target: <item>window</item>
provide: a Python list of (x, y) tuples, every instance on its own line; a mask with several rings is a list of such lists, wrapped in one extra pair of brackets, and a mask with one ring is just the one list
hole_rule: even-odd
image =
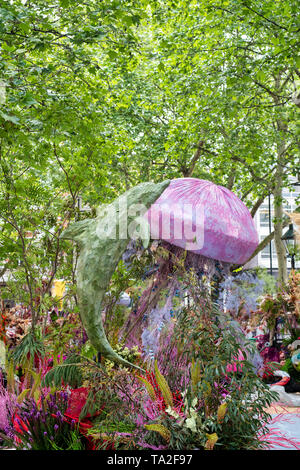
[(263, 227), (268, 227), (269, 225), (269, 214), (268, 210), (261, 210), (260, 213), (260, 226)]
[(292, 211), (292, 205), (290, 201), (287, 201), (283, 203), (283, 207), (285, 211), (290, 212)]

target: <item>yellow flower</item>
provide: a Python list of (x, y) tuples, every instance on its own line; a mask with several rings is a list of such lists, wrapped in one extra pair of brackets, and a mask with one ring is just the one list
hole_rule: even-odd
[(223, 422), (227, 409), (227, 403), (223, 403), (218, 407), (217, 414), (217, 420), (219, 424)]
[(216, 433), (212, 433), (214, 434), (206, 434), (206, 435), (208, 439), (206, 442), (205, 446), (205, 450), (213, 450), (214, 446), (218, 439), (218, 437)]

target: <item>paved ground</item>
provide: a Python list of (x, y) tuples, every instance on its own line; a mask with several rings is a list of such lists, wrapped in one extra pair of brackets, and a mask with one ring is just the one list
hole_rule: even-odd
[[(288, 407), (278, 405), (274, 405), (268, 409), (273, 418), (270, 427), (271, 432), (270, 437), (274, 442), (274, 446), (270, 450), (300, 450), (300, 408)], [(279, 434), (282, 438), (283, 436), (283, 440), (277, 438)], [(292, 446), (291, 441), (295, 443)]]

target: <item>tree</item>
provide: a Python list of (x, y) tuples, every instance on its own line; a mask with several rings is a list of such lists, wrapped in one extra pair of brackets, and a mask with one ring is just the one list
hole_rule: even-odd
[[(279, 281), (286, 281), (286, 266), (285, 253), (281, 240), (283, 224), (283, 205), (282, 188), (290, 185), (288, 177), (297, 174), (299, 167), (299, 137), (297, 125), (298, 110), (294, 100), (299, 70), (299, 57), (297, 52), (299, 25), (299, 15), (296, 2), (252, 2), (222, 1), (201, 3), (181, 1), (175, 5), (171, 2), (152, 2), (151, 31), (148, 22), (142, 35), (147, 61), (141, 60), (147, 90), (152, 85), (152, 93), (138, 103), (141, 109), (135, 111), (140, 117), (152, 111), (151, 144), (155, 157), (150, 164), (172, 177), (185, 176), (205, 177), (234, 190), (250, 208), (253, 216), (267, 195), (273, 193), (275, 200), (275, 242), (279, 263)], [(161, 147), (154, 146), (157, 135)]]
[[(235, 191), (248, 206), (253, 216), (266, 196), (271, 192), (276, 199), (274, 237), (280, 265), (280, 281), (286, 279), (285, 256), (280, 239), (284, 225), (282, 187), (289, 185), (288, 175), (296, 175), (299, 167), (299, 137), (297, 123), (299, 84), (299, 58), (297, 54), (299, 17), (295, 0), (255, 2), (231, 0), (209, 0), (203, 4), (193, 1), (168, 2), (139, 0), (74, 2), (54, 0), (50, 5), (47, 0), (18, 1), (2, 1), (0, 12), (0, 80), (6, 84), (6, 100), (0, 102), (1, 238), (2, 257), (11, 261), (1, 264), (17, 273), (21, 272), (20, 285), (34, 279), (39, 282), (42, 275), (49, 277), (60, 269), (72, 280), (75, 261), (63, 256), (66, 247), (58, 238), (62, 225), (79, 216), (76, 206), (79, 195), (90, 206), (92, 215), (98, 203), (110, 201), (123, 191), (142, 181), (192, 176), (211, 180)], [(45, 271), (26, 274), (24, 259), (32, 254)], [(38, 243), (24, 235), (39, 231)], [(28, 266), (36, 265), (30, 258)], [(15, 263), (21, 257), (24, 264)]]
[(79, 194), (92, 206), (101, 199), (113, 197), (122, 185), (114, 172), (110, 171), (111, 156), (117, 146), (109, 133), (104, 100), (109, 87), (108, 66), (118, 55), (130, 56), (130, 47), (135, 47), (135, 39), (131, 27), (138, 23), (143, 12), (132, 2), (79, 2), (75, 4), (67, 0), (55, 1), (50, 4), (45, 0), (30, 2), (1, 2), (0, 17), (1, 62), (0, 77), (6, 88), (6, 99), (1, 101), (0, 110), (0, 192), (1, 264), (12, 280), (8, 287), (14, 290), (15, 298), (23, 301), (30, 306), (34, 325), (49, 294), (53, 278), (58, 275), (74, 281), (74, 267), (77, 261), (72, 260), (72, 250), (59, 238), (62, 230), (72, 218), (78, 217), (77, 202)]

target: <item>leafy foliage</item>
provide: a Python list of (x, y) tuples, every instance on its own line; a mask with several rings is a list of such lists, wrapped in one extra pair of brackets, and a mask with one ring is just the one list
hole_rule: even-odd
[(26, 365), (29, 361), (33, 362), (34, 358), (38, 357), (42, 358), (44, 356), (45, 352), (43, 343), (40, 337), (36, 337), (31, 330), (27, 335), (26, 334), (20, 343), (16, 346), (11, 355), (12, 361), (17, 365)]
[[(254, 2), (252, 6), (233, 0), (208, 1), (204, 4), (182, 0), (176, 6), (169, 2), (127, 0), (114, 2), (93, 0), (89, 4), (55, 0), (50, 9), (47, 0), (33, 1), (29, 6), (20, 0), (3, 3), (0, 13), (1, 62), (0, 79), (6, 92), (0, 104), (0, 134), (1, 154), (0, 165), (1, 269), (10, 274), (4, 298), (13, 297), (30, 305), (35, 320), (48, 307), (51, 283), (56, 275), (70, 282), (70, 298), (75, 300), (74, 277), (77, 255), (69, 243), (58, 238), (69, 221), (92, 215), (98, 202), (109, 202), (126, 189), (142, 181), (191, 176), (208, 179), (234, 190), (254, 212), (269, 192), (274, 193), (278, 210), (274, 224), (279, 226), (276, 247), (278, 252), (283, 197), (282, 188), (290, 185), (288, 176), (297, 174), (299, 165), (297, 120), (299, 67), (297, 26), (299, 19), (296, 0)], [(87, 211), (83, 216), (80, 206)]]
[(259, 323), (265, 321), (271, 333), (272, 337), (277, 327), (277, 321), (280, 319), (282, 323), (280, 327), (282, 331), (288, 331), (290, 339), (287, 341), (292, 343), (299, 335), (300, 328), (299, 324), (300, 322), (299, 297), (299, 285), (300, 273), (292, 272), (286, 285), (278, 289), (277, 293), (272, 295), (268, 294), (263, 297), (259, 307), (255, 314), (255, 321)]
[(80, 368), (82, 361), (82, 357), (75, 355), (71, 355), (61, 364), (54, 367), (48, 371), (43, 380), (43, 384), (46, 388), (52, 385), (59, 387), (63, 384), (61, 383), (68, 384), (75, 389), (78, 385), (79, 387), (82, 382), (82, 374)]
[[(59, 237), (70, 222), (95, 216), (95, 207), (100, 203), (109, 203), (122, 192), (142, 181), (159, 182), (168, 178), (193, 177), (208, 179), (233, 190), (247, 204), (253, 216), (269, 192), (275, 199), (274, 237), (279, 264), (279, 280), (285, 280), (285, 259), (281, 239), (283, 222), (283, 187), (291, 187), (289, 177), (299, 173), (299, 134), (298, 125), (299, 91), (299, 8), (296, 0), (258, 1), (219, 0), (170, 2), (133, 0), (74, 2), (66, 0), (1, 1), (0, 23), (0, 274), (6, 278), (1, 299), (13, 298), (29, 307), (33, 329), (13, 351), (8, 380), (14, 389), (14, 363), (28, 368), (28, 358), (42, 357), (45, 351), (62, 352), (78, 325), (49, 328), (44, 343), (38, 335), (44, 334), (48, 310), (57, 301), (49, 295), (54, 278), (65, 278), (68, 289), (63, 304), (78, 314), (75, 272), (79, 254), (74, 244)], [(92, 388), (98, 406), (106, 405), (93, 431), (98, 437), (105, 432), (119, 448), (136, 448), (144, 444), (166, 446), (166, 437), (171, 449), (197, 447), (205, 449), (260, 448), (259, 427), (269, 419), (264, 410), (272, 397), (256, 376), (248, 359), (237, 359), (240, 343), (231, 327), (219, 328), (221, 322), (218, 310), (197, 287), (192, 275), (184, 281), (194, 289), (193, 304), (183, 310), (175, 326), (175, 340), (160, 358), (156, 373), (164, 406), (153, 410), (145, 399), (145, 390), (140, 380), (123, 368), (108, 363), (98, 364), (92, 361), (95, 351), (87, 345), (82, 351), (83, 357), (72, 355), (49, 371), (43, 385), (86, 385)], [(136, 287), (133, 274), (120, 265), (106, 300), (106, 327), (109, 339), (122, 352), (117, 340), (127, 313), (116, 304), (120, 293), (129, 286), (136, 301), (142, 282)], [(274, 319), (291, 308), (296, 290), (266, 300), (265, 313)], [(172, 406), (176, 384), (183, 384), (185, 415), (178, 418)], [(60, 448), (78, 448), (76, 432), (71, 431), (65, 444), (46, 441), (36, 445)], [(158, 393), (152, 382), (145, 381), (151, 404)], [(133, 266), (136, 276), (144, 275), (145, 260)], [(154, 427), (164, 435), (145, 428), (151, 409)], [(39, 388), (39, 377), (32, 377), (32, 399)], [(131, 437), (122, 441), (117, 432), (132, 431)], [(138, 362), (137, 353), (123, 349), (123, 353)], [(183, 365), (190, 383), (181, 380)], [(247, 356), (251, 357), (250, 345), (245, 345)], [(227, 364), (233, 365), (233, 371), (227, 372)], [(290, 325), (293, 336), (298, 330)], [(251, 308), (256, 299), (248, 299)], [(299, 312), (293, 309), (294, 321)]]
[[(231, 323), (229, 318), (224, 318), (202, 287), (196, 282), (192, 273), (186, 273), (184, 277), (190, 287), (191, 297), (191, 307), (186, 309), (177, 320), (174, 331), (174, 340), (178, 345), (178, 353), (186, 356), (189, 364), (190, 380), (182, 394), (182, 406), (178, 409), (171, 405), (152, 419), (151, 426), (158, 424), (169, 430), (168, 434), (164, 433), (165, 439), (168, 435), (168, 448), (181, 450), (193, 448), (214, 449), (247, 449), (262, 448), (265, 444), (262, 429), (262, 423), (268, 424), (270, 417), (265, 410), (277, 396), (258, 377), (251, 361), (254, 348), (250, 342), (241, 343), (238, 332)], [(162, 444), (156, 433), (146, 437), (146, 442), (156, 446)], [(159, 431), (154, 426), (147, 429)]]
[(80, 435), (73, 424), (73, 428), (64, 420), (63, 415), (67, 408), (68, 402), (68, 395), (64, 392), (60, 392), (53, 395), (50, 394), (46, 397), (42, 394), (39, 406), (33, 399), (26, 399), (19, 408), (18, 413), (15, 419), (19, 426), (19, 431), (15, 432), (20, 442), (18, 446), (19, 449), (44, 450), (69, 450), (84, 449), (80, 441)]

